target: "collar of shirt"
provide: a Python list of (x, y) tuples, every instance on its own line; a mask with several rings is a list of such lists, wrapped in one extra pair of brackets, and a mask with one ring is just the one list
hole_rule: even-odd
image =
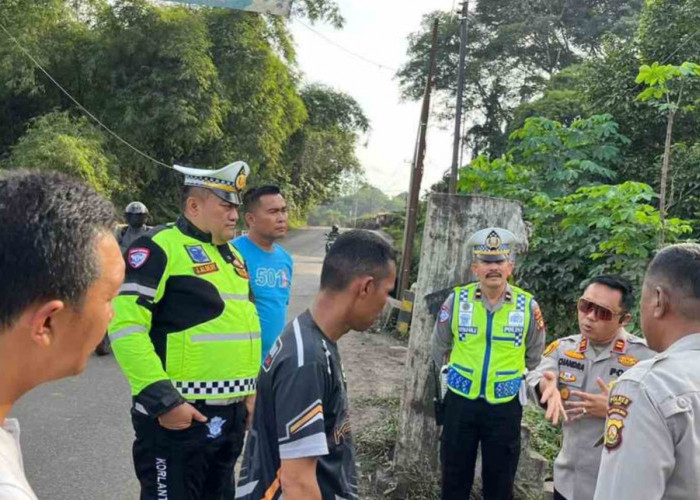
[(212, 243), (211, 234), (203, 232), (182, 215), (180, 215), (176, 222), (176, 227), (184, 234), (206, 243)]
[(627, 337), (628, 333), (622, 326), (613, 340), (608, 344), (596, 355), (595, 350), (590, 346), (586, 337), (583, 336), (578, 348), (579, 352), (585, 353), (587, 359), (590, 359), (596, 362), (605, 360), (610, 358), (613, 353), (620, 354), (625, 354), (627, 349)]
[(685, 336), (674, 343), (667, 349), (656, 357), (660, 358), (664, 358), (676, 351), (700, 350), (700, 333), (696, 333)]
[(500, 309), (505, 302), (511, 303), (513, 299), (513, 293), (511, 287), (507, 283), (504, 292), (495, 304), (491, 305), (486, 296), (481, 290), (480, 286), (476, 288), (475, 297), (477, 300), (481, 300), (484, 306), (489, 312), (494, 313)]

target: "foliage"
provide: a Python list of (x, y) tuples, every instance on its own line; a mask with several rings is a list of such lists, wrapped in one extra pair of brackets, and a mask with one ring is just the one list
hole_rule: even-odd
[(369, 131), (369, 122), (358, 103), (350, 96), (322, 85), (310, 85), (301, 90), (301, 96), (308, 114), (308, 120), (290, 139), (287, 145), (284, 164), (288, 173), (289, 188), (298, 209), (305, 213), (315, 205), (328, 199), (340, 190), (344, 175), (352, 175), (360, 172), (360, 166), (355, 154), (355, 149), (360, 133)]
[(635, 82), (647, 86), (642, 92), (638, 94), (637, 99), (648, 103), (666, 115), (667, 125), (660, 182), (660, 210), (663, 219), (667, 210), (667, 202), (666, 198), (671, 151), (673, 128), (675, 119), (678, 114), (696, 110), (696, 104), (700, 103), (700, 93), (694, 100), (691, 92), (691, 104), (683, 104), (683, 97), (689, 98), (684, 93), (688, 86), (694, 86), (700, 90), (700, 64), (685, 62), (679, 66), (671, 65), (665, 65), (655, 62), (651, 65), (642, 65)]
[[(40, 3), (29, 0), (3, 0), (0, 20), (57, 81), (120, 136), (149, 155), (168, 164), (176, 163), (214, 169), (243, 158), (252, 168), (251, 184), (277, 182), (285, 191), (297, 217), (305, 214), (313, 205), (335, 195), (342, 173), (360, 168), (354, 150), (360, 133), (368, 131), (369, 123), (356, 101), (347, 95), (319, 85), (301, 89), (291, 36), (286, 23), (275, 17), (225, 9), (193, 8), (144, 0), (48, 0)], [(78, 115), (74, 104), (57, 89), (5, 35), (0, 36), (0, 160), (7, 160), (36, 119), (55, 111)], [(173, 171), (157, 166), (106, 134), (99, 140), (99, 149), (119, 173), (119, 190), (105, 189), (119, 206), (135, 199), (146, 200), (157, 221), (173, 218), (178, 210), (178, 191), (181, 180)], [(343, 25), (335, 0), (302, 0), (295, 2), (294, 15)], [(32, 159), (38, 168), (50, 165), (40, 163), (36, 154)], [(94, 168), (104, 170), (99, 160)]]
[(533, 449), (547, 459), (548, 471), (548, 477), (552, 477), (554, 461), (559, 452), (563, 441), (563, 437), (561, 427), (555, 427), (549, 422), (545, 420), (543, 410), (531, 405), (526, 405), (523, 409), (523, 422), (531, 430), (531, 445)]
[(472, 193), (483, 193), (526, 201), (541, 193), (549, 197), (561, 196), (572, 192), (576, 186), (604, 181), (608, 182), (615, 177), (614, 167), (621, 161), (620, 148), (629, 143), (628, 139), (619, 133), (617, 124), (609, 114), (577, 119), (569, 126), (541, 117), (527, 118), (523, 127), (513, 132), (509, 138), (511, 147), (507, 154), (492, 161), (482, 154), (467, 168), (462, 169), (459, 182), (460, 190)]
[[(521, 104), (516, 110), (508, 129), (513, 130), (521, 126), (527, 116), (539, 115), (568, 124), (572, 116), (609, 113), (613, 115), (619, 124), (619, 131), (631, 140), (625, 151), (625, 160), (615, 167), (617, 182), (638, 181), (649, 183), (655, 190), (660, 191), (660, 168), (667, 125), (667, 114), (641, 101), (637, 96), (644, 90), (642, 82), (636, 82), (640, 67), (648, 67), (647, 72), (666, 71), (665, 66), (682, 66), (683, 61), (696, 59), (700, 49), (700, 39), (697, 35), (697, 28), (700, 24), (700, 0), (655, 0), (645, 2), (634, 37), (604, 36), (601, 42), (599, 57), (589, 58), (580, 64), (568, 67), (550, 79), (541, 98)], [(684, 78), (683, 102), (684, 112), (676, 116), (673, 125), (673, 141), (684, 146), (673, 148), (674, 168), (669, 175), (669, 193), (667, 206), (670, 216), (684, 218), (695, 217), (698, 209), (693, 197), (696, 173), (691, 170), (676, 170), (694, 167), (693, 155), (677, 164), (675, 158), (683, 151), (690, 151), (700, 136), (700, 107), (693, 106), (700, 96), (700, 87), (690, 79)], [(677, 100), (678, 81), (666, 84)], [(658, 102), (662, 106), (669, 102)]]
[[(536, 295), (548, 320), (550, 338), (556, 338), (576, 333), (576, 320), (575, 303), (588, 279), (601, 274), (614, 273), (626, 276), (639, 289), (648, 262), (657, 248), (662, 227), (660, 212), (650, 204), (657, 197), (651, 187), (642, 183), (626, 182), (619, 185), (602, 185), (579, 188), (574, 194), (551, 200), (543, 196), (535, 198), (528, 212), (528, 219), (534, 224), (529, 251), (519, 267), (520, 283)], [(692, 230), (688, 222), (673, 218), (666, 221), (666, 241), (671, 244)]]
[[(469, 143), (477, 155), (482, 152), (496, 157), (505, 151), (507, 138), (503, 128), (513, 119), (515, 107), (541, 93), (548, 78), (564, 68), (580, 62), (585, 55), (599, 55), (604, 35), (614, 35), (626, 40), (633, 36), (643, 0), (624, 0), (613, 2), (602, 2), (595, 0), (568, 2), (549, 0), (528, 3), (526, 9), (520, 0), (489, 0), (478, 2), (475, 11), (469, 15), (469, 48), (465, 94), (465, 109), (469, 111), (470, 128), (466, 131)], [(439, 19), (441, 25), (435, 87), (444, 98), (442, 109), (444, 118), (453, 118), (453, 101), (456, 90), (459, 44), (459, 19), (451, 13), (437, 11), (426, 16), (420, 30), (409, 37), (409, 61), (401, 67), (397, 75), (405, 97), (419, 100), (426, 81), (431, 30), (433, 19)]]
[(342, 197), (318, 207), (309, 215), (308, 222), (312, 225), (329, 225), (333, 224), (348, 225), (354, 225), (354, 221), (368, 215), (374, 215), (380, 212), (403, 212), (405, 208), (405, 200), (398, 198), (391, 198), (379, 189), (364, 182), (354, 193)]
[(47, 168), (63, 172), (79, 178), (100, 192), (109, 195), (119, 186), (116, 180), (118, 173), (115, 159), (105, 150), (106, 138), (86, 117), (72, 118), (67, 112), (57, 112), (44, 115), (33, 121), (28, 130), (13, 149), (6, 166), (10, 168), (22, 167), (27, 168)]
[[(648, 85), (636, 98), (642, 101), (650, 102), (661, 111), (693, 111), (695, 106), (689, 105), (681, 108), (680, 103), (684, 86), (690, 79), (700, 76), (700, 65), (686, 61), (679, 66), (669, 65), (662, 65), (655, 61), (652, 65), (641, 65), (635, 83)], [(676, 92), (672, 92), (672, 88), (677, 86)]]
[[(542, 118), (528, 118), (522, 128), (511, 133), (509, 154), (491, 161), (481, 156), (461, 172), (459, 190), (517, 199), (525, 204), (527, 220), (533, 225), (529, 251), (519, 264), (518, 282), (534, 293), (541, 304), (549, 325), (549, 336), (558, 337), (572, 334), (576, 324), (574, 304), (587, 280), (596, 275), (608, 272), (622, 274), (639, 286), (647, 262), (658, 245), (662, 224), (659, 211), (651, 205), (657, 197), (652, 188), (646, 184), (628, 181), (617, 185), (603, 184), (612, 180), (616, 166), (622, 161), (622, 149), (629, 141), (618, 132), (618, 126), (608, 114), (574, 121), (570, 126)], [(667, 221), (667, 237), (669, 242), (676, 241), (692, 230), (686, 221), (674, 218)]]

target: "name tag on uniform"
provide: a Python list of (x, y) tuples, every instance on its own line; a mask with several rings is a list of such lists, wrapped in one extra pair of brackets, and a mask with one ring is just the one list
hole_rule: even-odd
[(470, 326), (466, 326), (464, 327), (460, 327), (459, 326), (458, 331), (460, 334), (460, 340), (464, 340), (463, 335), (464, 334), (472, 334), (474, 335), (478, 333), (478, 328), (476, 327)]

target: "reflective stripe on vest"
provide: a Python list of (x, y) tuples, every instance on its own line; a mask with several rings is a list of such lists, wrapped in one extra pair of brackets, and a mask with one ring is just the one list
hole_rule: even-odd
[(452, 391), (470, 399), (484, 398), (491, 403), (502, 403), (510, 401), (517, 395), (525, 368), (526, 339), (530, 322), (530, 309), (532, 296), (519, 288), (511, 287), (512, 297), (510, 301), (504, 301), (500, 309), (494, 313), (488, 312), (481, 299), (474, 298), (479, 284), (475, 283), (462, 287), (455, 288), (452, 319), (453, 347), (451, 354), (447, 379), (448, 386)]

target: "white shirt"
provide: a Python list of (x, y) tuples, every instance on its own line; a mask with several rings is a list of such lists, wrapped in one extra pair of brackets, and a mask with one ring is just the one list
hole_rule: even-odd
[(0, 500), (37, 500), (36, 496), (27, 482), (23, 469), (21, 452), (19, 446), (19, 423), (14, 419), (6, 419), (0, 430)]

